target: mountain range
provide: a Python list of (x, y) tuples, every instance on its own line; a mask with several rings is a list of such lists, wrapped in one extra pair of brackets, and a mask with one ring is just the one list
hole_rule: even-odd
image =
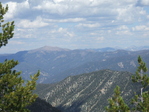
[(128, 71), (134, 73), (136, 69), (137, 65), (137, 57), (140, 55), (147, 64), (148, 66), (149, 61), (148, 56), (149, 58), (149, 50), (133, 51), (120, 50), (109, 48), (103, 48), (101, 53), (101, 50), (85, 49), (78, 49), (74, 50), (66, 49), (55, 47), (46, 46), (44, 47), (33, 50), (25, 51), (21, 51), (14, 54), (1, 54), (0, 57), (0, 62), (2, 62), (6, 59), (12, 59), (17, 60), (19, 61), (19, 65), (18, 65), (14, 68), (18, 71), (22, 71), (22, 75), (24, 79), (29, 79), (29, 76), (34, 74), (35, 73), (39, 70), (40, 70), (40, 76), (38, 82), (39, 83), (52, 83), (60, 81), (65, 78), (69, 76), (76, 75), (84, 73), (88, 73), (104, 69), (108, 69), (122, 71)]
[(121, 89), (121, 94), (125, 101), (130, 106), (132, 105), (129, 102), (132, 97), (134, 96), (134, 92), (140, 93), (139, 85), (131, 82), (131, 77), (136, 70), (138, 65), (137, 63), (137, 59), (139, 55), (141, 56), (148, 66), (149, 64), (149, 50), (145, 47), (138, 51), (138, 50), (131, 49), (131, 50), (111, 48), (93, 49), (78, 49), (74, 50), (66, 49), (55, 47), (46, 46), (44, 47), (27, 51), (21, 51), (14, 54), (0, 54), (0, 62), (2, 62), (6, 59), (11, 59), (18, 60), (20, 64), (13, 68), (18, 71), (22, 71), (22, 76), (25, 80), (30, 78), (28, 77), (40, 70), (40, 76), (38, 82), (37, 88), (34, 92), (39, 96), (34, 104), (28, 107), (32, 112), (60, 112), (59, 109), (62, 112), (103, 112), (105, 111), (104, 107), (108, 105), (108, 98), (112, 98), (114, 88), (119, 85)]

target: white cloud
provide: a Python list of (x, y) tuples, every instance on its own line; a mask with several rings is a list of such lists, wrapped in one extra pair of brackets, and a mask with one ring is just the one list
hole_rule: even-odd
[(72, 32), (68, 31), (68, 29), (60, 27), (60, 28), (49, 31), (49, 35), (50, 34), (56, 35), (53, 37), (60, 38), (63, 37), (61, 38), (70, 37), (74, 37), (76, 35)]
[(12, 40), (14, 41), (10, 41), (9, 43), (14, 45), (19, 44), (17, 45), (24, 44), (24, 42), (20, 41)]
[(86, 19), (84, 18), (68, 18), (66, 19), (44, 19), (45, 21), (50, 22), (57, 22), (64, 23), (67, 22), (65, 23), (70, 22), (79, 22), (86, 21)]
[(89, 15), (98, 14), (96, 15), (103, 16), (112, 15), (118, 13), (116, 9), (118, 8), (122, 10), (124, 8), (123, 5), (126, 4), (124, 5), (130, 4), (130, 6), (134, 6), (134, 3), (135, 5), (137, 1), (135, 0), (123, 0), (119, 1), (115, 0), (111, 1), (112, 0), (107, 0), (106, 2), (103, 0), (72, 0), (71, 1), (69, 0), (47, 1), (43, 0), (43, 2), (42, 3), (35, 6), (34, 5), (34, 9), (42, 10), (47, 12), (56, 14), (61, 15), (69, 15), (76, 14), (73, 16), (78, 16)]
[(46, 11), (50, 13), (55, 13), (62, 14), (69, 11), (65, 11), (67, 10), (67, 5), (63, 4), (56, 3), (51, 1), (46, 1), (44, 0), (42, 3), (42, 4), (32, 7), (35, 9), (42, 10)]
[(99, 41), (103, 41), (104, 39), (104, 37), (97, 37), (96, 40)]
[(13, 2), (9, 2), (9, 9), (5, 16), (4, 17), (6, 20), (9, 19), (13, 18), (16, 13), (16, 9), (17, 3)]
[(141, 0), (141, 4), (144, 5), (149, 5), (149, 0)]
[(28, 0), (25, 1), (20, 3), (14, 2), (9, 2), (5, 3), (5, 5), (8, 4), (9, 9), (5, 16), (6, 21), (7, 19), (11, 19), (15, 17), (17, 14), (21, 12), (21, 13), (25, 10), (29, 9), (30, 7), (28, 1)]
[(128, 30), (129, 28), (125, 25), (121, 25), (123, 26), (120, 26), (116, 29), (121, 30)]
[[(139, 16), (143, 14), (145, 16), (147, 16), (145, 11), (140, 8), (134, 6), (137, 2), (137, 0), (119, 0), (121, 1), (113, 0), (106, 0), (106, 3), (105, 0), (35, 0), (25, 0), (25, 1), (20, 3), (12, 2), (8, 2), (8, 5), (9, 3), (12, 10), (11, 10), (8, 15), (10, 19), (10, 16), (14, 17), (14, 15), (18, 15), (18, 17), (20, 13), (22, 14), (23, 12), (27, 10), (33, 12), (31, 11), (35, 11), (37, 12), (32, 15), (36, 16), (34, 15), (40, 16), (37, 14), (41, 14), (40, 10), (47, 18), (47, 19), (52, 20), (51, 17), (55, 19), (57, 19), (61, 18), (61, 19), (61, 22), (70, 21), (81, 21), (79, 20), (66, 20), (69, 18), (71, 19), (76, 18), (74, 19), (82, 18), (86, 19), (89, 17), (100, 17), (100, 19), (103, 18), (102, 21), (106, 21), (105, 18), (112, 21), (112, 20), (116, 22), (119, 21), (127, 22), (131, 22), (139, 20)], [(31, 13), (30, 15), (26, 15), (32, 17)], [(64, 19), (62, 19), (62, 18), (66, 18)]]
[(144, 37), (148, 38), (149, 34), (148, 32), (147, 32), (143, 34), (143, 38)]
[(88, 27), (89, 28), (100, 27), (100, 24), (98, 23), (90, 24), (80, 23), (76, 26), (79, 27)]
[[(130, 22), (135, 21), (133, 20), (138, 18), (136, 17), (135, 19), (135, 15), (136, 16), (139, 14), (136, 15), (136, 13), (138, 13), (138, 9), (136, 8), (135, 8), (132, 6), (127, 6), (129, 7), (117, 8), (117, 10), (118, 14), (117, 19), (118, 20), (126, 22)], [(135, 10), (137, 9), (137, 11)]]
[(144, 25), (138, 25), (140, 26), (136, 26), (131, 29), (134, 31), (149, 31), (149, 27)]
[(20, 21), (17, 25), (17, 27), (28, 28), (36, 28), (43, 27), (49, 25), (49, 23), (44, 22), (42, 18), (41, 17), (37, 17), (34, 21), (32, 21), (25, 19)]
[(132, 35), (132, 33), (130, 31), (126, 30), (124, 31), (117, 31), (116, 34), (119, 35)]
[(29, 38), (27, 39), (31, 38), (35, 38), (37, 33), (35, 33), (35, 30), (31, 29), (26, 29), (22, 28), (24, 29), (16, 28), (15, 31), (14, 35), (14, 39), (22, 39)]

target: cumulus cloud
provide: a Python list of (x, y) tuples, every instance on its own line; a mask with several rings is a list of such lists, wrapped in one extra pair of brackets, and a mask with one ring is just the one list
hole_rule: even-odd
[(31, 21), (26, 19), (22, 20), (20, 20), (20, 21), (17, 25), (17, 27), (28, 28), (38, 28), (43, 27), (49, 25), (49, 23), (44, 22), (42, 18), (41, 17), (37, 17), (35, 20)]
[(16, 41), (12, 40), (14, 41), (10, 41), (10, 44), (17, 45), (15, 44), (21, 45), (22, 44), (26, 44), (24, 42), (20, 41)]
[(96, 40), (99, 41), (103, 41), (104, 39), (104, 37), (96, 37)]
[(74, 13), (74, 16), (87, 16), (91, 15), (106, 16), (110, 15), (112, 16), (116, 16), (119, 12), (120, 11), (116, 9), (119, 8), (121, 11), (124, 7), (123, 4), (130, 4), (130, 6), (134, 6), (135, 3), (136, 5), (136, 0), (125, 0), (119, 1), (115, 0), (111, 1), (112, 0), (107, 0), (106, 2), (103, 0), (74, 0), (76, 1), (72, 0), (55, 0), (51, 1), (43, 0), (43, 2), (42, 3), (35, 6), (34, 5), (34, 9), (42, 10), (47, 12), (50, 13), (61, 15), (65, 15), (69, 16), (70, 14), (72, 17)]
[(90, 28), (99, 27), (101, 25), (98, 23), (90, 24), (80, 23), (76, 26), (79, 27), (86, 27)]
[(132, 33), (130, 31), (126, 30), (124, 31), (117, 31), (116, 34), (119, 35), (132, 35)]
[(141, 0), (141, 4), (144, 5), (149, 5), (149, 0)]
[(65, 23), (70, 22), (79, 22), (86, 21), (86, 19), (84, 18), (68, 18), (66, 19), (44, 19), (45, 21), (50, 22), (55, 22), (53, 23), (57, 22), (64, 23), (67, 22)]
[(5, 6), (7, 4), (9, 8), (9, 9), (5, 16), (6, 19), (11, 19), (17, 16), (19, 15), (17, 14), (24, 12), (24, 11), (29, 9), (30, 6), (29, 5), (28, 0), (22, 2), (21, 3), (15, 2), (13, 2), (11, 1), (4, 4)]
[(134, 31), (149, 31), (149, 27), (144, 25), (138, 25), (140, 26), (136, 26), (131, 29)]
[[(137, 0), (123, 0), (119, 1), (115, 0), (111, 1), (112, 0), (107, 0), (106, 2), (103, 0), (59, 0), (25, 0), (20, 3), (16, 2), (8, 2), (9, 6), (10, 5), (11, 10), (8, 15), (10, 19), (10, 16), (14, 17), (17, 13), (18, 17), (21, 12), (26, 12), (24, 11), (32, 12), (32, 15), (29, 13), (31, 15), (26, 15), (28, 16), (33, 16), (34, 15), (39, 16), (38, 14), (46, 13), (43, 16), (47, 17), (49, 19), (53, 18), (55, 19), (60, 18), (64, 20), (68, 19), (69, 18), (83, 18), (90, 19), (94, 20), (95, 18), (93, 17), (99, 17), (100, 20), (105, 21), (106, 21), (105, 18), (112, 21), (114, 18), (115, 22), (117, 21), (131, 22), (134, 21), (139, 20), (139, 16), (142, 14), (146, 15), (145, 14), (145, 11), (140, 8), (134, 6), (137, 4)], [(143, 2), (146, 0), (142, 1)]]
[[(134, 40), (143, 36), (147, 37), (149, 28), (148, 19), (149, 21), (149, 8), (147, 7), (149, 4), (149, 0), (90, 0), (3, 0), (1, 1), (4, 5), (8, 4), (10, 9), (6, 15), (5, 14), (5, 19), (9, 21), (14, 20), (16, 26), (15, 33), (15, 37), (20, 43), (20, 39), (25, 39), (26, 42), (27, 39), (31, 40), (36, 38), (36, 41), (39, 41), (38, 44), (42, 42), (42, 44), (47, 43), (61, 45), (59, 44), (65, 43), (63, 44), (66, 48), (66, 45), (79, 46), (87, 46), (91, 48), (91, 45), (94, 46), (93, 43), (100, 42), (101, 45), (105, 46), (107, 44), (101, 42), (105, 42), (112, 43), (107, 45), (112, 45), (113, 40), (118, 40), (119, 43), (123, 43), (119, 39), (123, 37), (129, 37), (124, 39), (132, 38), (130, 40)], [(128, 42), (129, 40), (124, 40)], [(79, 45), (75, 43), (80, 43)], [(98, 46), (99, 44), (95, 44)]]
[[(6, 20), (9, 19), (13, 18), (16, 13), (16, 9), (17, 3), (13, 2), (9, 2), (9, 9), (5, 16), (4, 16)], [(11, 9), (11, 10), (10, 11), (10, 9)]]
[(128, 30), (129, 28), (125, 25), (121, 25), (123, 26), (120, 26), (116, 29), (121, 30)]
[[(22, 27), (21, 26), (16, 28), (15, 31), (14, 39), (26, 39), (31, 40), (29, 39), (33, 40), (32, 39), (34, 40), (36, 37), (36, 41), (41, 41), (39, 42), (43, 41), (43, 43), (46, 42), (44, 43), (51, 42), (52, 40), (56, 41), (60, 41), (60, 39), (67, 40), (67, 41), (74, 38), (72, 37), (75, 37), (75, 33), (74, 32), (69, 30), (69, 29), (56, 26), (53, 27), (51, 26), (44, 27), (40, 28), (42, 27), (38, 28), (40, 27), (35, 28), (37, 27), (34, 28), (30, 27), (30, 25)], [(36, 24), (35, 25), (36, 27)]]
[(53, 37), (56, 38), (61, 38), (70, 37), (70, 38), (75, 36), (76, 35), (72, 32), (71, 32), (67, 30), (69, 29), (65, 28), (60, 27), (60, 28), (49, 31), (49, 34), (53, 34)]

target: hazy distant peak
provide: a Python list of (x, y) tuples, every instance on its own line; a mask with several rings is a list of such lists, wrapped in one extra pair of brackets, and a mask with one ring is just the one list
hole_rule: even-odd
[(51, 51), (69, 51), (69, 49), (62, 48), (49, 46), (45, 46), (43, 47), (29, 51), (30, 52), (44, 51), (50, 52)]
[(38, 49), (38, 50), (51, 51), (66, 51), (70, 49), (68, 49), (62, 48), (49, 46), (45, 46)]

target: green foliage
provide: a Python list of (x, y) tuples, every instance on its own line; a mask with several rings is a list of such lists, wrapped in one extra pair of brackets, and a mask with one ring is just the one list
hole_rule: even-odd
[(109, 102), (109, 106), (106, 107), (107, 112), (130, 112), (128, 105), (126, 104), (125, 103), (123, 99), (120, 95), (121, 94), (120, 89), (119, 85), (118, 87), (117, 85), (116, 88), (114, 90), (114, 94), (112, 98), (108, 100)]
[(147, 87), (149, 84), (149, 76), (146, 74), (144, 73), (147, 72), (148, 69), (147, 68), (145, 62), (144, 63), (142, 59), (139, 55), (138, 60), (138, 62), (139, 66), (137, 70), (135, 75), (133, 76), (132, 77), (132, 81), (135, 82), (141, 83), (142, 88), (141, 89), (141, 93), (138, 95), (134, 95), (136, 96), (132, 99), (132, 103), (134, 106), (133, 110), (139, 110), (137, 111), (147, 112), (149, 109), (149, 104), (148, 106), (149, 102), (149, 91), (142, 92), (144, 91), (142, 90)]
[[(149, 91), (145, 91), (147, 92), (143, 92), (142, 95), (135, 95), (135, 96), (132, 100), (132, 105), (133, 103), (135, 107), (132, 109), (135, 111), (144, 112), (148, 112), (149, 108)], [(140, 98), (144, 99), (143, 100), (142, 102)]]
[(0, 97), (0, 109), (4, 112), (10, 111), (11, 112), (17, 111), (18, 112), (22, 112), (27, 111), (26, 106), (30, 105), (30, 103), (34, 102), (37, 97), (37, 95), (32, 93), (33, 90), (35, 90), (36, 82), (37, 79), (39, 75), (39, 72), (33, 76), (31, 76), (31, 80), (26, 82), (25, 83), (21, 76), (20, 78), (19, 75), (22, 73), (20, 72), (16, 72), (15, 70), (11, 70), (14, 66), (18, 64), (18, 62), (13, 60), (8, 60), (10, 61), (5, 61), (4, 63), (0, 63)]
[[(39, 72), (33, 76), (31, 76), (31, 80), (29, 80), (25, 82), (20, 75), (22, 73), (20, 72), (16, 72), (16, 70), (12, 70), (18, 63), (18, 61), (10, 60), (5, 60), (4, 63), (0, 63), (0, 111), (5, 112), (27, 112), (29, 111), (26, 107), (36, 100), (37, 96), (36, 94), (33, 94), (33, 90), (35, 90), (36, 84), (36, 80), (38, 79), (39, 73)], [(2, 22), (4, 22), (4, 17), (3, 19), (4, 13), (5, 15), (8, 10), (8, 4), (5, 9), (0, 2), (0, 27), (2, 27), (2, 33), (0, 33), (0, 47), (5, 46), (8, 42), (9, 39), (13, 37), (14, 23), (15, 22), (9, 22), (2, 25)]]
[(8, 10), (8, 5), (4, 8), (1, 3), (0, 1), (0, 26), (2, 29), (1, 28), (2, 32), (1, 34), (0, 32), (0, 47), (5, 46), (8, 42), (9, 39), (13, 37), (14, 33), (13, 34), (14, 28), (14, 21), (11, 22), (3, 23), (4, 21), (4, 17), (3, 17), (6, 13)]
[(133, 76), (132, 77), (132, 81), (135, 82), (140, 82), (144, 88), (148, 86), (149, 84), (149, 78), (147, 74), (144, 73), (147, 72), (148, 69), (147, 68), (145, 62), (144, 63), (142, 59), (139, 55), (138, 60), (138, 62), (139, 66), (137, 70), (135, 75)]
[(136, 71), (136, 74), (132, 76), (132, 80), (133, 82), (137, 82), (141, 84), (142, 87), (139, 89), (141, 89), (141, 93), (140, 94), (136, 94), (132, 100), (131, 101), (132, 105), (133, 103), (133, 107), (132, 109), (128, 109), (130, 108), (124, 103), (123, 99), (120, 95), (119, 87), (117, 86), (114, 91), (114, 95), (113, 95), (112, 99), (107, 100), (109, 101), (109, 106), (106, 107), (106, 110), (109, 112), (130, 112), (130, 110), (134, 111), (135, 112), (148, 112), (149, 108), (149, 91), (144, 91), (143, 93), (143, 89), (147, 87), (149, 84), (149, 76), (146, 74), (144, 73), (148, 70), (146, 66), (145, 61), (144, 63), (142, 59), (139, 55), (138, 59), (138, 63), (139, 65)]

